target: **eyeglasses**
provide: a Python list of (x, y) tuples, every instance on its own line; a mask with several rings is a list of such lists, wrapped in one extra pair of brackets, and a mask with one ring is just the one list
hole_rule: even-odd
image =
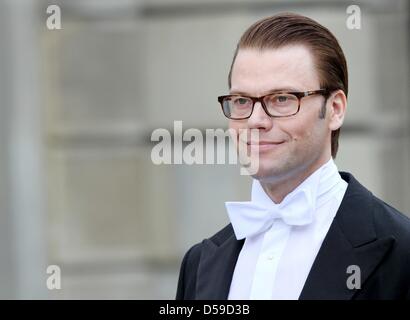
[(238, 95), (229, 95), (219, 96), (218, 100), (221, 105), (224, 115), (228, 118), (234, 120), (241, 120), (250, 118), (253, 112), (254, 106), (256, 102), (260, 102), (265, 112), (272, 117), (287, 117), (292, 116), (298, 113), (300, 109), (300, 100), (305, 97), (319, 94), (325, 96), (327, 95), (328, 91), (327, 89), (320, 89), (316, 90), (303, 92), (277, 92), (259, 97), (253, 97)]

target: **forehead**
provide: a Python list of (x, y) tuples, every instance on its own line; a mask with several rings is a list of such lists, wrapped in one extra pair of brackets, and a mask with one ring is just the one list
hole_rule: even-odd
[(312, 90), (319, 88), (319, 79), (312, 55), (308, 48), (302, 45), (293, 45), (274, 49), (240, 49), (238, 53), (232, 69), (231, 84), (231, 92), (239, 92), (259, 96), (276, 89), (290, 89), (298, 91)]

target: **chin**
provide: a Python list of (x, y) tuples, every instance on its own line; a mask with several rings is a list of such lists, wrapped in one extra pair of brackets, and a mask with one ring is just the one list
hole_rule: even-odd
[(262, 181), (267, 180), (271, 180), (272, 178), (276, 179), (286, 175), (289, 171), (290, 168), (288, 167), (286, 163), (280, 164), (276, 164), (272, 163), (272, 159), (270, 162), (266, 163), (266, 161), (261, 161), (258, 168), (256, 173), (252, 175), (253, 178)]

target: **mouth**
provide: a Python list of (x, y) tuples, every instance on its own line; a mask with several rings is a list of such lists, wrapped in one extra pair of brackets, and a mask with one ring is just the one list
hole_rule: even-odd
[(278, 145), (284, 143), (284, 141), (280, 141), (276, 142), (272, 141), (258, 141), (256, 142), (252, 141), (248, 141), (247, 144), (250, 145), (257, 145), (261, 146), (262, 145)]
[(255, 150), (259, 152), (261, 152), (278, 149), (281, 146), (286, 142), (284, 141), (259, 141), (255, 142), (253, 141), (249, 141), (245, 144), (252, 150)]

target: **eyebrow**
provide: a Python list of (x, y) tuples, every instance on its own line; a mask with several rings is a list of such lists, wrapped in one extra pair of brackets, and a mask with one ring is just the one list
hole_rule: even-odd
[[(268, 91), (264, 94), (262, 96), (274, 93), (281, 92), (299, 92), (300, 90), (294, 87), (284, 87), (280, 88), (276, 88)], [(238, 95), (251, 96), (253, 96), (250, 94), (242, 91), (236, 90), (232, 91), (230, 91), (230, 94)]]

